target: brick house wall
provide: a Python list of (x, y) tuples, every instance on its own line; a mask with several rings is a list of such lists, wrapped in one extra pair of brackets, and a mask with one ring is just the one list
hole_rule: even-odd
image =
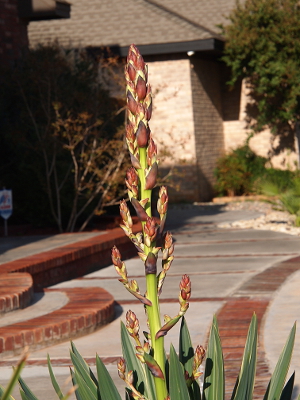
[(185, 55), (181, 57), (175, 56), (168, 57), (167, 61), (164, 57), (159, 60), (148, 57), (146, 60), (149, 66), (149, 81), (151, 85), (153, 93), (153, 100), (154, 110), (150, 125), (153, 136), (158, 146), (160, 162), (160, 175), (163, 179), (172, 169), (172, 177), (168, 183), (170, 200), (176, 202), (199, 201), (196, 168), (196, 152), (194, 130), (193, 111), (192, 88), (190, 74), (191, 67), (189, 58)]
[[(246, 107), (249, 101), (247, 86), (245, 81), (243, 81), (234, 88), (231, 95), (227, 94), (231, 92), (227, 89), (223, 90), (223, 109), (228, 111), (228, 104), (237, 111), (234, 117), (228, 113), (229, 118), (224, 118), (224, 149), (226, 153), (244, 144), (250, 132), (247, 128), (246, 118), (247, 120)], [(250, 139), (249, 144), (250, 148), (258, 155), (268, 158), (272, 167), (282, 169), (295, 169), (298, 162), (297, 142), (294, 143), (294, 150), (284, 149), (282, 144), (279, 143), (279, 137), (275, 138), (268, 129), (265, 130), (256, 134)], [(240, 93), (239, 98), (235, 93)]]
[(197, 166), (198, 184), (198, 197), (200, 201), (210, 201), (214, 194), (213, 186), (215, 181), (213, 173), (217, 159), (224, 153), (223, 124), (223, 120), (221, 90), (221, 82), (220, 65), (214, 61), (191, 57), (191, 80), (193, 91), (194, 134), (195, 138)]
[(27, 27), (28, 22), (26, 20), (19, 18), (18, 13), (18, 0), (0, 0), (0, 52), (1, 62), (2, 66), (9, 66), (13, 65), (15, 59), (19, 59), (28, 46), (28, 42)]

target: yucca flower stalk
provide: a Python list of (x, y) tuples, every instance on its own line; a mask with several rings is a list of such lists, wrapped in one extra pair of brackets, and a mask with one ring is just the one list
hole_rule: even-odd
[[(180, 283), (179, 301), (180, 307), (178, 315), (174, 318), (166, 315), (162, 326), (159, 305), (159, 297), (161, 293), (164, 280), (173, 260), (174, 247), (171, 232), (164, 233), (164, 228), (168, 205), (168, 196), (166, 187), (160, 187), (157, 209), (160, 219), (152, 217), (152, 207), (151, 200), (152, 190), (156, 185), (158, 169), (157, 148), (152, 136), (149, 123), (152, 113), (152, 99), (151, 88), (148, 82), (148, 68), (136, 46), (131, 45), (129, 51), (125, 68), (127, 108), (126, 140), (130, 154), (132, 166), (127, 172), (125, 181), (127, 186), (129, 199), (142, 225), (142, 232), (134, 235), (132, 231), (132, 219), (125, 199), (120, 203), (120, 211), (123, 222), (121, 227), (137, 248), (139, 256), (144, 264), (147, 290), (145, 295), (140, 294), (136, 280), (128, 281), (125, 264), (121, 260), (121, 255), (115, 246), (112, 251), (112, 260), (121, 279), (119, 279), (129, 291), (145, 305), (150, 333), (146, 333), (146, 339), (145, 346), (141, 344), (138, 334), (138, 321), (134, 313), (130, 312), (126, 314), (126, 326), (129, 333), (136, 341), (137, 359), (146, 364), (154, 377), (156, 396), (157, 400), (164, 400), (168, 398), (166, 379), (165, 362), (164, 337), (185, 313), (189, 305), (188, 301), (191, 294), (191, 281), (185, 274)], [(132, 390), (132, 381), (124, 373), (124, 363), (122, 360), (119, 374)], [(157, 261), (159, 251), (162, 251), (162, 271), (157, 276)], [(133, 397), (138, 395), (132, 392)]]
[[(157, 206), (158, 218), (152, 217), (151, 196), (157, 177), (157, 149), (149, 128), (152, 109), (151, 89), (149, 84), (147, 67), (137, 48), (133, 44), (130, 48), (125, 71), (127, 83), (126, 91), (128, 108), (128, 121), (126, 129), (126, 138), (133, 166), (128, 170), (125, 181), (128, 189), (128, 196), (142, 224), (142, 232), (134, 234), (132, 229), (133, 223), (126, 200), (120, 202), (120, 212), (123, 222), (121, 226), (137, 249), (139, 256), (144, 264), (147, 288), (145, 294), (141, 293), (136, 280), (129, 280), (126, 267), (117, 248), (112, 248), (112, 260), (121, 282), (129, 292), (144, 305), (148, 318), (149, 332), (143, 332), (145, 339), (142, 339), (140, 323), (135, 313), (130, 310), (126, 313), (126, 323), (121, 323), (121, 340), (123, 355), (119, 360), (117, 368), (119, 376), (126, 384), (126, 400), (225, 400), (225, 379), (223, 355), (217, 320), (215, 316), (212, 323), (206, 352), (202, 346), (193, 347), (187, 325), (183, 317), (188, 308), (191, 294), (191, 281), (187, 275), (183, 275), (179, 285), (179, 312), (174, 318), (165, 314), (163, 325), (160, 318), (159, 299), (167, 273), (173, 260), (174, 246), (171, 232), (163, 233), (168, 207), (168, 196), (166, 187), (160, 188)], [(74, 392), (77, 400), (122, 400), (119, 392), (100, 357), (96, 354), (96, 376), (72, 342), (70, 353), (72, 364), (70, 370), (73, 387), (64, 395), (56, 379), (48, 355), (48, 367), (53, 387), (60, 400), (66, 400)], [(250, 323), (240, 370), (232, 395), (230, 400), (252, 400), (256, 373), (258, 334), (257, 318), (254, 314)], [(262, 400), (291, 400), (294, 382), (294, 373), (286, 383), (295, 337), (296, 326), (294, 324), (279, 359)], [(38, 400), (19, 374), (26, 360), (22, 360), (6, 390), (0, 384), (0, 398), (14, 400), (10, 394), (15, 382), (19, 379), (21, 397), (25, 400)], [(168, 359), (164, 347), (164, 337), (168, 332), (182, 317), (179, 339), (179, 355), (171, 344)], [(202, 389), (197, 381), (201, 374), (199, 370), (205, 356), (206, 360)], [(159, 251), (161, 255), (161, 270), (157, 275), (157, 262)]]

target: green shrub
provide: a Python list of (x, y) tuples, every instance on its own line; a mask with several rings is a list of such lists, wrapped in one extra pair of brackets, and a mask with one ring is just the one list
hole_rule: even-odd
[(239, 195), (244, 195), (253, 192), (254, 188), (254, 183), (258, 177), (262, 175), (265, 171), (266, 158), (258, 156), (250, 149), (248, 145), (245, 145), (234, 150), (230, 153), (220, 158), (217, 162), (217, 168), (213, 171), (217, 181), (215, 187), (216, 192), (219, 196), (226, 195), (230, 196)]

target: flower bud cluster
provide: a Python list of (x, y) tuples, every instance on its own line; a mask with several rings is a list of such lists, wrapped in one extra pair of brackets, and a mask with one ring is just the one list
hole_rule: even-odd
[(198, 345), (195, 350), (194, 358), (193, 363), (193, 374), (192, 372), (193, 378), (194, 380), (198, 379), (202, 374), (202, 372), (198, 371), (198, 370), (204, 359), (206, 354), (205, 349), (201, 346)]
[(139, 179), (135, 169), (136, 168), (130, 167), (127, 172), (125, 182), (128, 189), (129, 200), (130, 198), (130, 201), (132, 197), (137, 198), (138, 198), (139, 189), (138, 188), (139, 183)]
[(171, 265), (174, 258), (173, 254), (174, 250), (174, 247), (172, 235), (170, 232), (166, 232), (164, 236), (164, 243), (162, 249), (162, 270), (159, 275), (158, 278), (158, 293), (160, 296), (162, 289), (162, 288), (167, 272), (169, 269)]
[(119, 280), (125, 287), (129, 292), (144, 304), (147, 305), (152, 305), (151, 301), (144, 296), (140, 293), (139, 288), (137, 281), (133, 279), (129, 282), (127, 274), (127, 270), (125, 264), (121, 260), (121, 255), (118, 249), (117, 249), (115, 245), (112, 250), (112, 255), (111, 253), (112, 261), (113, 263), (117, 272), (121, 277)]
[(137, 318), (135, 313), (130, 310), (126, 312), (126, 328), (130, 336), (134, 338), (138, 345), (140, 345), (139, 334), (139, 328), (140, 330), (139, 322), (138, 318)]
[(130, 394), (133, 399), (138, 400), (146, 400), (146, 399), (134, 386), (134, 375), (132, 370), (130, 371), (126, 374), (126, 362), (124, 358), (120, 357), (117, 365), (119, 377), (124, 381), (130, 390)]
[[(127, 63), (125, 67), (126, 92), (128, 115), (128, 122), (126, 128), (126, 141), (130, 152), (132, 165), (136, 169), (144, 168), (145, 180), (145, 189), (149, 190), (155, 187), (157, 175), (157, 148), (152, 138), (149, 123), (152, 113), (152, 99), (151, 88), (148, 82), (148, 68), (136, 46), (131, 45), (128, 52)], [(147, 165), (141, 166), (140, 159), (140, 149), (146, 148)]]
[(190, 299), (191, 293), (191, 282), (189, 276), (185, 274), (183, 276), (179, 286), (180, 288), (179, 298), (180, 308), (180, 314), (183, 315), (187, 310), (189, 306), (188, 300)]
[(120, 215), (122, 219), (123, 223), (123, 225), (120, 225), (123, 230), (127, 236), (133, 235), (132, 234), (132, 225), (133, 225), (131, 216), (127, 204), (125, 200), (122, 200), (120, 203)]

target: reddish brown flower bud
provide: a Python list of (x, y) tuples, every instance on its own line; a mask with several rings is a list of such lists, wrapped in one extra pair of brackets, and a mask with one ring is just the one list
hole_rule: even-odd
[(156, 256), (152, 253), (150, 252), (147, 257), (147, 258), (145, 262), (145, 273), (146, 275), (151, 274), (156, 274), (157, 272), (157, 260)]
[(126, 363), (125, 359), (121, 357), (119, 360), (117, 365), (119, 377), (123, 380), (125, 380), (126, 367)]
[(141, 54), (140, 54), (138, 49), (137, 48), (138, 55), (137, 53), (136, 68), (143, 71), (145, 70), (145, 63), (143, 58)]
[(149, 144), (147, 148), (147, 160), (148, 166), (152, 166), (155, 161), (156, 161), (157, 151), (157, 147), (154, 141), (150, 135), (150, 137)]
[(204, 348), (203, 347), (198, 345), (195, 350), (194, 360), (193, 365), (193, 369), (196, 370), (197, 370), (202, 363), (205, 357), (206, 352)]
[(144, 99), (146, 95), (147, 89), (145, 80), (140, 76), (139, 76), (137, 80), (136, 87), (136, 91), (138, 98), (140, 101), (144, 100)]
[(139, 322), (135, 314), (135, 313), (130, 310), (126, 312), (126, 327), (129, 334), (133, 337), (138, 337), (139, 329)]
[(183, 276), (179, 286), (180, 288), (180, 294), (183, 300), (185, 301), (189, 300), (189, 299), (191, 295), (191, 282), (189, 276), (185, 274)]
[(154, 188), (156, 184), (158, 172), (158, 167), (157, 162), (154, 162), (154, 163), (151, 168), (146, 177), (146, 180), (145, 189), (149, 190)]
[(138, 146), (142, 148), (147, 146), (150, 134), (150, 131), (148, 127), (146, 127), (145, 123), (142, 121), (140, 121), (138, 125), (138, 130), (137, 128), (136, 134), (137, 142)]
[(136, 168), (130, 167), (127, 171), (125, 182), (127, 187), (131, 193), (131, 196), (133, 196), (136, 198), (138, 195), (138, 176), (135, 169)]
[(134, 65), (135, 65), (135, 64), (137, 60), (137, 54), (139, 54), (139, 50), (137, 48), (133, 43), (132, 46), (131, 44), (128, 51), (127, 62), (128, 64), (130, 60), (132, 60)]
[(145, 233), (146, 234), (150, 237), (151, 241), (154, 240), (156, 235), (157, 229), (156, 223), (154, 218), (152, 218), (148, 217), (146, 223), (144, 227)]
[(131, 161), (132, 164), (134, 168), (139, 169), (141, 168), (140, 162), (138, 158), (131, 153), (130, 155)]
[(122, 266), (121, 255), (119, 251), (115, 245), (112, 249), (112, 260), (113, 264), (119, 268), (123, 267)]
[(135, 114), (137, 110), (138, 104), (134, 98), (133, 94), (128, 89), (127, 94), (127, 101), (128, 109), (134, 114)]
[(129, 122), (126, 126), (126, 138), (129, 142), (133, 143), (135, 141), (135, 137), (134, 128), (132, 124), (130, 123)]
[(132, 221), (130, 213), (125, 200), (122, 200), (120, 203), (120, 214), (123, 221), (126, 226), (131, 227), (132, 227)]
[(136, 70), (132, 63), (130, 61), (127, 65), (127, 70), (129, 77), (131, 81), (135, 81), (136, 75)]
[(140, 221), (145, 221), (147, 220), (148, 216), (146, 212), (142, 206), (137, 199), (133, 198), (131, 199), (131, 203), (135, 209), (135, 210)]

